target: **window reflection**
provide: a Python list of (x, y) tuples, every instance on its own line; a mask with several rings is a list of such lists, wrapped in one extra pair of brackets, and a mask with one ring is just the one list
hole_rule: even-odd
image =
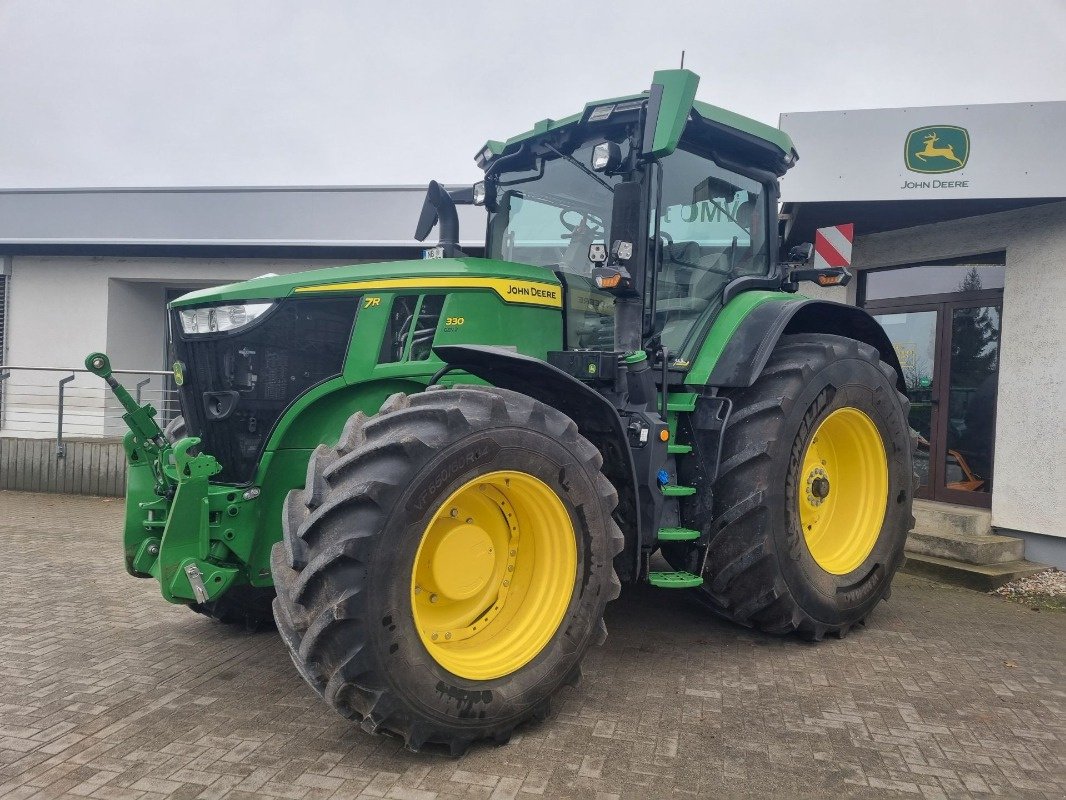
[(992, 457), (998, 376), (1000, 321), (1000, 310), (994, 306), (977, 306), (966, 308), (955, 308), (952, 313), (952, 329), (947, 418), (948, 461), (946, 465), (947, 483), (966, 483), (969, 491), (990, 492), (993, 467)]
[(866, 301), (896, 298), (946, 294), (1003, 288), (1005, 279), (1004, 260), (998, 253), (995, 258), (999, 264), (979, 263), (935, 264), (918, 265), (871, 270), (863, 273)]

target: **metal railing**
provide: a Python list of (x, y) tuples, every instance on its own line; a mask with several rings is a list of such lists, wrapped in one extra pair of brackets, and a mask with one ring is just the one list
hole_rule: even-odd
[[(54, 433), (56, 457), (63, 458), (66, 453), (65, 437), (77, 436), (91, 438), (122, 436), (126, 429), (121, 416), (126, 412), (103, 382), (83, 368), (62, 369), (28, 366), (0, 365), (0, 435), (33, 438), (51, 438)], [(161, 427), (179, 414), (177, 394), (170, 379), (172, 372), (155, 370), (116, 370), (112, 372), (139, 403), (150, 402), (158, 411), (157, 419)]]

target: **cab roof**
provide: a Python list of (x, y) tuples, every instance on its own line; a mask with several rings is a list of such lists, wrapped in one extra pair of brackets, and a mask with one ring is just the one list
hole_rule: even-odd
[(705, 139), (708, 144), (725, 140), (734, 147), (739, 147), (745, 157), (757, 163), (752, 165), (769, 169), (781, 176), (795, 161), (797, 156), (791, 137), (782, 130), (694, 98), (700, 77), (688, 69), (655, 71), (651, 91), (588, 102), (581, 112), (558, 120), (545, 119), (535, 123), (532, 129), (502, 141), (489, 140), (474, 157), (480, 168), (486, 168), (494, 158), (515, 149), (524, 142), (537, 139), (550, 132), (605, 121), (615, 114), (640, 108), (655, 93), (661, 95), (660, 108), (654, 133), (653, 156), (662, 157), (674, 151), (684, 134), (698, 142)]

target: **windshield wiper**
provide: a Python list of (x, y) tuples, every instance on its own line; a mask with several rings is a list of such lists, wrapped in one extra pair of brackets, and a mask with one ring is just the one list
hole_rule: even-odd
[(615, 189), (599, 175), (583, 164), (569, 155), (562, 152), (550, 144), (545, 141), (544, 146), (558, 156), (566, 160), (570, 163), (575, 166), (588, 176), (596, 181), (613, 194)]

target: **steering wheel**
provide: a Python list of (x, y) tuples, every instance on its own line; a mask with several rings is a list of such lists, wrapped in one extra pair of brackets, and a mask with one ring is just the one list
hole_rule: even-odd
[[(565, 239), (571, 238), (580, 227), (590, 231), (595, 235), (602, 234), (605, 228), (602, 219), (588, 212), (584, 212), (571, 208), (560, 209), (559, 218), (560, 223), (570, 232), (561, 237)], [(580, 217), (576, 222), (572, 223), (567, 220), (567, 214), (574, 214)]]

